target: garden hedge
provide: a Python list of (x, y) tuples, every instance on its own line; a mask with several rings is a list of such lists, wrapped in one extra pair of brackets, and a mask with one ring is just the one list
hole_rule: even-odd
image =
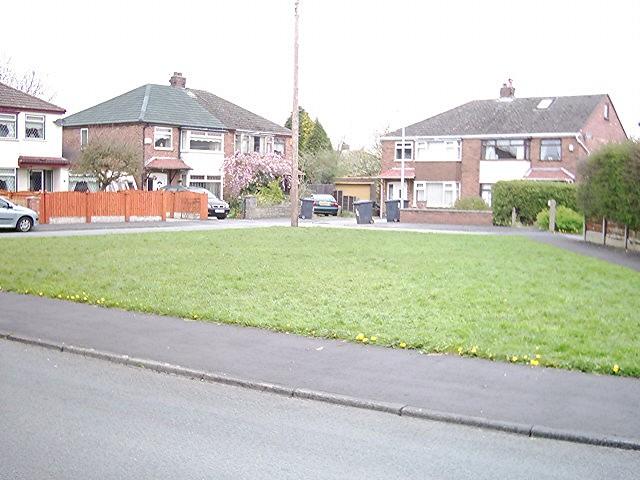
[(628, 226), (632, 229), (640, 229), (640, 143), (631, 140), (623, 143), (605, 145), (599, 150), (591, 154), (581, 169), (582, 180), (578, 190), (578, 198), (581, 209), (588, 218), (605, 218)]
[(558, 206), (562, 205), (573, 210), (577, 210), (577, 189), (575, 185), (559, 182), (540, 182), (524, 180), (516, 180), (512, 181), (499, 181), (492, 188), (492, 205), (494, 224), (499, 225), (510, 225), (512, 208), (516, 207), (518, 219), (522, 224), (529, 225), (534, 224), (538, 213), (548, 207), (548, 200), (555, 199)]

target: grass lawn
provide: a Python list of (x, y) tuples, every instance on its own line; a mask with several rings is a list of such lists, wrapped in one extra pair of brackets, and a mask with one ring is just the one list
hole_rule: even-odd
[(0, 266), (0, 288), (16, 291), (147, 312), (261, 327), (313, 335), (355, 340), (363, 336), (372, 343), (512, 361), (608, 373), (616, 363), (624, 375), (640, 377), (640, 273), (518, 237), (454, 235), (309, 228), (302, 229), (273, 228), (180, 233), (158, 233), (55, 238), (0, 239), (4, 254)]

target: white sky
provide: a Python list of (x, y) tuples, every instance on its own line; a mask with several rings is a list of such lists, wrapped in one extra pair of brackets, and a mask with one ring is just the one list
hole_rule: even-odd
[[(629, 135), (640, 136), (640, 0), (512, 1), (301, 0), (300, 103), (314, 117), (319, 117), (335, 144), (343, 138), (354, 147), (373, 145), (375, 132), (413, 123), (470, 100), (496, 97), (502, 81), (513, 77), (517, 97), (609, 93)], [(208, 90), (281, 124), (291, 111), (293, 12), (293, 0), (160, 1), (114, 0), (107, 2), (30, 0), (26, 16), (24, 2), (2, 2), (0, 57), (10, 57), (19, 69), (36, 69), (55, 95), (53, 101), (73, 113), (146, 83), (166, 84), (173, 70), (182, 72), (187, 78), (187, 86)]]

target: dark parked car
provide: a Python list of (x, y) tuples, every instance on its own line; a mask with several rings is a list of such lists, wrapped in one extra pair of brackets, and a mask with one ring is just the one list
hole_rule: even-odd
[(319, 215), (330, 215), (337, 216), (339, 211), (339, 205), (335, 198), (331, 195), (323, 194), (312, 194), (313, 202), (313, 213)]
[(187, 187), (179, 185), (174, 186), (168, 186), (161, 188), (161, 190), (178, 192), (176, 191), (188, 191), (201, 194), (206, 193), (208, 197), (208, 215), (213, 216), (221, 220), (226, 218), (229, 214), (230, 208), (228, 203), (220, 199), (214, 194), (208, 190), (200, 187)]

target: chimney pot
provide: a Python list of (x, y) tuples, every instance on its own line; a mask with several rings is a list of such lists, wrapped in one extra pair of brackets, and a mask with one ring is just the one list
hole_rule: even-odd
[(508, 83), (503, 83), (501, 88), (500, 91), (500, 98), (503, 99), (509, 99), (514, 97), (515, 95), (515, 87), (513, 87), (513, 83), (512, 79), (508, 79)]
[(182, 73), (178, 72), (174, 72), (173, 76), (170, 79), (170, 85), (173, 87), (181, 88), (185, 88), (186, 86), (186, 78), (182, 76)]

